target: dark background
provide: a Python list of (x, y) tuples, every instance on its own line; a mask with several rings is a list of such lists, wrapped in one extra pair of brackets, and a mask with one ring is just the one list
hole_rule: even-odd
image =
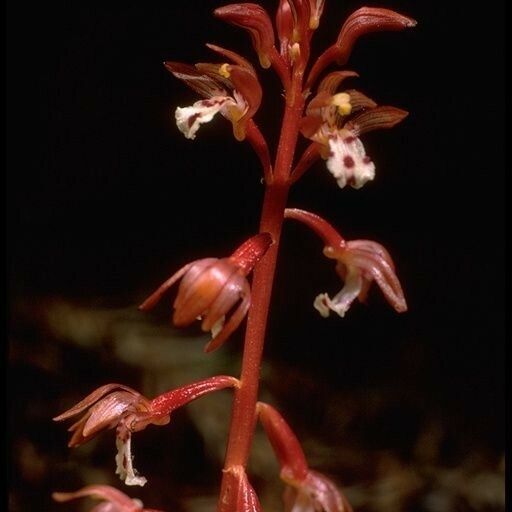
[[(161, 61), (218, 61), (202, 44), (210, 41), (254, 58), (247, 34), (210, 16), (218, 1), (162, 2), (7, 2), (7, 239), (10, 352), (9, 390), (12, 445), (11, 510), (32, 510), (35, 503), (45, 503), (42, 509), (71, 510), (49, 504), (48, 492), (83, 485), (78, 470), (61, 469), (67, 456), (63, 425), (52, 425), (49, 419), (96, 386), (117, 379), (140, 389), (141, 370), (117, 361), (108, 349), (55, 341), (46, 313), (55, 300), (91, 311), (126, 308), (130, 316), (139, 301), (178, 267), (195, 258), (225, 255), (257, 229), (262, 192), (258, 162), (247, 145), (233, 140), (230, 125), (221, 119), (202, 127), (195, 141), (186, 140), (174, 125), (173, 110), (196, 101), (196, 95), (166, 72)], [(405, 108), (412, 114), (395, 130), (368, 134), (364, 143), (377, 168), (376, 180), (360, 190), (339, 190), (322, 162), (317, 165), (292, 189), (289, 204), (320, 213), (335, 224), (348, 239), (369, 238), (385, 244), (393, 255), (411, 311), (398, 316), (374, 289), (367, 306), (355, 304), (345, 319), (322, 319), (311, 306), (317, 292), (335, 293), (341, 287), (331, 262), (322, 257), (320, 242), (296, 223), (285, 226), (266, 349), (268, 390), (301, 431), (326, 435), (334, 446), (342, 436), (326, 426), (323, 399), (347, 395), (364, 404), (384, 390), (389, 403), (366, 422), (349, 424), (363, 451), (392, 451), (402, 463), (413, 460), (413, 445), (432, 417), (442, 426), (443, 440), (436, 466), (455, 467), (465, 462), (468, 453), (482, 453), (486, 468), (498, 464), (504, 449), (504, 124), (503, 7), (500, 2), (486, 2), (487, 11), (458, 2), (389, 1), (378, 4), (414, 17), (420, 24), (410, 32), (367, 35), (358, 42), (348, 66), (361, 74), (354, 85), (380, 103)], [(261, 73), (267, 96), (255, 119), (275, 146), (281, 102), (278, 82), (266, 71)], [(335, 38), (342, 20), (363, 3), (327, 1), (323, 22), (313, 42), (317, 52)], [(33, 476), (20, 459), (19, 444), (39, 455), (45, 469)], [(240, 348), (240, 334), (223, 350), (235, 357)], [(191, 479), (197, 478), (199, 456), (189, 458)], [(343, 467), (344, 480), (357, 484), (360, 475)], [(166, 310), (148, 319), (165, 325)], [(149, 506), (171, 507), (157, 498), (146, 500)], [(201, 483), (213, 494), (216, 479)], [(263, 2), (273, 14), (276, 2)]]

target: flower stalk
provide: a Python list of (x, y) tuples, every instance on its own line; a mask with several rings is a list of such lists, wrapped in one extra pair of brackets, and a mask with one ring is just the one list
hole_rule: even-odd
[[(366, 33), (388, 30), (395, 31), (414, 26), (415, 20), (386, 9), (362, 8), (354, 12), (342, 26), (337, 40), (315, 62), (310, 62), (311, 40), (320, 23), (325, 0), (279, 0), (274, 31), (270, 15), (256, 3), (230, 4), (215, 10), (216, 17), (248, 32), (261, 67), (273, 70), (281, 80), (284, 98), (281, 130), (276, 152), (272, 159), (267, 140), (254, 119), (262, 102), (263, 91), (254, 65), (236, 52), (210, 43), (206, 46), (225, 62), (188, 64), (170, 61), (164, 63), (167, 70), (201, 97), (190, 106), (178, 107), (175, 112), (177, 127), (187, 139), (195, 139), (201, 127), (219, 114), (232, 124), (234, 139), (250, 144), (261, 162), (265, 187), (258, 233), (245, 241), (226, 258), (208, 257), (187, 263), (159, 286), (139, 307), (144, 311), (153, 308), (176, 283), (178, 290), (173, 303), (172, 323), (182, 328), (200, 320), (202, 330), (213, 333), (204, 351), (210, 352), (222, 346), (247, 317), (240, 377), (214, 376), (167, 392), (150, 400), (131, 388), (120, 384), (102, 386), (72, 408), (54, 419), (58, 421), (82, 415), (70, 429), (72, 436), (69, 446), (78, 446), (105, 430), (116, 429), (117, 472), (127, 485), (144, 485), (147, 481), (132, 468), (131, 435), (151, 425), (163, 426), (169, 423), (174, 410), (210, 392), (233, 387), (234, 400), (217, 512), (261, 512), (261, 504), (250, 482), (247, 470), (256, 424), (261, 422), (281, 465), (281, 477), (287, 485), (284, 497), (286, 511), (323, 512), (351, 512), (350, 504), (329, 478), (309, 468), (299, 442), (289, 425), (275, 408), (258, 401), (260, 372), (283, 223), (286, 217), (299, 221), (318, 235), (324, 243), (324, 256), (336, 261), (336, 272), (345, 285), (332, 299), (325, 293), (317, 296), (313, 305), (325, 318), (332, 311), (343, 317), (354, 300), (365, 301), (371, 283), (375, 281), (390, 304), (398, 312), (407, 311), (406, 301), (390, 255), (380, 243), (367, 240), (346, 241), (333, 226), (320, 216), (303, 210), (287, 208), (289, 189), (320, 159), (326, 160), (326, 166), (341, 188), (349, 185), (358, 190), (375, 177), (375, 167), (358, 136), (372, 130), (391, 128), (404, 119), (408, 112), (389, 106), (382, 106), (355, 89), (337, 90), (344, 80), (358, 76), (355, 71), (339, 70), (326, 75), (312, 95), (311, 89), (326, 67), (334, 63), (345, 64), (356, 41)], [(145, 512), (142, 504), (107, 486), (89, 486), (73, 493), (56, 493), (57, 502), (89, 495), (106, 501), (104, 509), (119, 512)], [(311, 141), (297, 160), (296, 149), (300, 135)]]

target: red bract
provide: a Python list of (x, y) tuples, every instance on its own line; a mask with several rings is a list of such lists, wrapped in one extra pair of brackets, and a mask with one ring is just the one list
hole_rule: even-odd
[[(197, 260), (182, 267), (165, 282), (140, 306), (141, 311), (154, 307), (168, 289), (179, 280), (181, 280), (177, 296), (173, 304), (173, 323), (179, 327), (187, 326), (194, 322), (198, 317), (202, 318), (202, 331), (212, 331), (212, 339), (204, 349), (208, 352), (219, 347), (240, 324), (248, 311), (251, 301), (250, 288), (246, 276), (264, 254), (271, 243), (271, 237), (265, 233), (251, 238), (240, 247), (228, 258), (209, 258)], [(225, 317), (239, 300), (240, 304), (225, 325)]]
[(274, 33), (271, 21), (267, 13), (262, 7), (257, 4), (251, 3), (242, 3), (240, 4), (232, 4), (221, 7), (214, 11), (215, 16), (220, 18), (227, 22), (245, 29), (249, 32), (254, 47), (258, 55), (260, 63), (263, 68), (268, 68), (271, 64), (270, 56), (274, 49)]
[(154, 509), (150, 509), (144, 508), (140, 500), (133, 499), (113, 487), (105, 485), (90, 485), (78, 490), (74, 492), (55, 492), (51, 495), (56, 502), (64, 502), (85, 497), (90, 497), (95, 499), (102, 500), (102, 503), (94, 507), (90, 512), (161, 512)]
[(370, 285), (374, 281), (378, 284), (389, 304), (398, 312), (405, 312), (408, 307), (399, 281), (396, 275), (394, 264), (387, 250), (381, 245), (376, 242), (364, 240), (345, 241), (330, 224), (319, 216), (303, 210), (295, 209), (286, 209), (285, 216), (299, 221), (305, 224), (321, 237), (326, 245), (323, 252), (325, 256), (337, 261), (336, 270), (340, 278), (345, 282), (341, 291), (331, 299), (327, 293), (318, 295), (313, 306), (325, 317), (329, 316), (330, 310), (335, 312), (342, 318), (353, 302), (357, 297), (362, 303), (366, 298)]
[(224, 488), (219, 504), (219, 512), (261, 512), (261, 506), (258, 498), (248, 479), (245, 469), (241, 466), (232, 466), (224, 472), (225, 477)]
[(288, 481), (289, 485), (285, 489), (283, 497), (285, 512), (352, 512), (352, 508), (345, 496), (341, 493), (333, 482), (323, 474), (310, 469), (306, 477), (301, 481)]

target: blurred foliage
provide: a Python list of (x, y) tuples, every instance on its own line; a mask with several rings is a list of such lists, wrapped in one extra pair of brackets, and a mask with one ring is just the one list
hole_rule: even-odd
[[(10, 498), (10, 511), (40, 510), (87, 511), (92, 503), (85, 501), (60, 505), (51, 503), (50, 494), (52, 490), (73, 490), (90, 483), (104, 483), (124, 487), (114, 474), (114, 435), (111, 431), (76, 449), (68, 450), (66, 428), (50, 419), (105, 382), (119, 382), (133, 387), (150, 397), (193, 380), (216, 374), (238, 374), (239, 362), (239, 336), (226, 347), (206, 357), (202, 350), (207, 337), (194, 329), (175, 331), (160, 314), (143, 315), (134, 307), (112, 308), (104, 300), (86, 304), (55, 298), (17, 302), (12, 309), (10, 363), (12, 468)], [(357, 512), (396, 512), (505, 511), (503, 450), (458, 430), (461, 419), (428, 407), (424, 397), (389, 380), (373, 387), (355, 386), (341, 389), (317, 378), (309, 369), (277, 358), (267, 357), (262, 370), (262, 399), (277, 405), (295, 428), (312, 466), (332, 476), (344, 491)], [(204, 512), (214, 510), (228, 429), (231, 403), (230, 391), (222, 391), (193, 403), (174, 413), (169, 427), (150, 427), (134, 436), (135, 465), (150, 481), (144, 488), (123, 488), (128, 494), (141, 499), (148, 506), (171, 511)], [(249, 473), (265, 510), (279, 510), (282, 488), (272, 451), (261, 430), (257, 431)]]

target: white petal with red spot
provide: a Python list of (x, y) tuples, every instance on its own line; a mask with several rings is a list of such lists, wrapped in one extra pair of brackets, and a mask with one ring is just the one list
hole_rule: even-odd
[(359, 138), (355, 137), (345, 130), (346, 134), (342, 132), (331, 135), (328, 141), (330, 153), (327, 162), (327, 168), (336, 179), (340, 188), (344, 187), (348, 184), (357, 189), (361, 188), (366, 182), (374, 179), (375, 175), (375, 166), (366, 153), (363, 145)]
[(196, 133), (199, 129), (200, 125), (211, 121), (215, 115), (225, 107), (231, 106), (235, 106), (236, 102), (233, 98), (226, 96), (215, 96), (211, 98), (195, 102), (192, 106), (183, 108), (177, 107), (175, 114), (176, 122), (179, 129), (188, 139), (195, 139)]

